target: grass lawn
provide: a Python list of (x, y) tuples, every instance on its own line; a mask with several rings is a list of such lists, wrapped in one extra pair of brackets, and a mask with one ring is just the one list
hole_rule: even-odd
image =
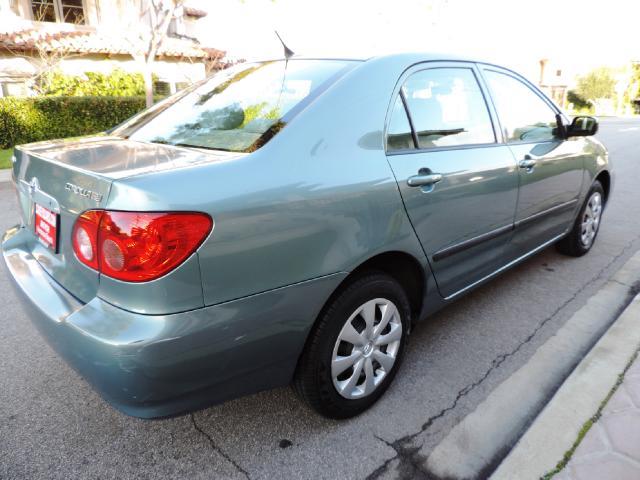
[(13, 150), (11, 147), (10, 149), (0, 150), (0, 169), (7, 169), (11, 167), (12, 165), (11, 158)]

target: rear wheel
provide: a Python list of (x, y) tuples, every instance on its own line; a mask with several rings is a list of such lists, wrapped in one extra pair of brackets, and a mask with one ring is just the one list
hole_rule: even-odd
[(590, 190), (571, 231), (567, 236), (558, 243), (558, 250), (567, 255), (578, 257), (587, 253), (592, 247), (597, 235), (601, 221), (601, 217), (604, 205), (604, 191), (600, 181), (595, 181)]
[(302, 355), (294, 381), (294, 386), (299, 395), (313, 408), (321, 414), (331, 418), (346, 418), (357, 415), (374, 404), (389, 386), (401, 363), (410, 323), (410, 306), (405, 292), (394, 278), (380, 273), (369, 273), (352, 282), (330, 301), (323, 311)]

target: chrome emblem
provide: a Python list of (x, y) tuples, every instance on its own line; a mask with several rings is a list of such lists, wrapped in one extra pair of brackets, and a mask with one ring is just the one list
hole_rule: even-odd
[(65, 188), (68, 191), (72, 192), (73, 194), (88, 198), (98, 203), (102, 200), (103, 196), (102, 194), (87, 189), (71, 183), (66, 183)]
[(38, 179), (34, 176), (31, 181), (32, 182), (29, 182), (28, 186), (30, 197), (34, 197), (33, 196), (35, 192), (40, 190), (40, 187)]

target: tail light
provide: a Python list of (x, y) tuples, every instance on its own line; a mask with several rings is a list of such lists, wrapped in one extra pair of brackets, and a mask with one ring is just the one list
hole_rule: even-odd
[(202, 243), (213, 227), (213, 221), (210, 216), (202, 213), (183, 212), (156, 213), (89, 210), (78, 217), (73, 230), (73, 248), (77, 257), (81, 262), (107, 276), (120, 280), (132, 282), (149, 281), (163, 276), (183, 263)]
[(93, 210), (84, 212), (76, 221), (72, 235), (73, 248), (76, 255), (81, 262), (96, 270), (99, 270), (97, 247), (98, 249), (98, 228), (103, 212), (101, 211)]

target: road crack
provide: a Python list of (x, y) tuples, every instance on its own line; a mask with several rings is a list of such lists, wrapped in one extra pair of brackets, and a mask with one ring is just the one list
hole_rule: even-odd
[(378, 478), (386, 472), (389, 466), (394, 460), (398, 460), (398, 471), (400, 479), (413, 480), (432, 480), (432, 477), (423, 469), (422, 465), (426, 459), (418, 453), (422, 447), (422, 443), (418, 446), (412, 446), (407, 442), (403, 442), (399, 440), (392, 442), (388, 442), (379, 436), (373, 435), (376, 439), (384, 443), (395, 450), (396, 454), (395, 456), (387, 460), (366, 478), (370, 480)]
[[(635, 237), (615, 256), (578, 290), (538, 324), (535, 329), (514, 348), (510, 351), (499, 355), (493, 359), (489, 368), (480, 378), (459, 390), (451, 403), (436, 414), (428, 418), (418, 431), (404, 436), (392, 442), (386, 440), (376, 435), (373, 437), (394, 449), (397, 455), (388, 459), (368, 476), (366, 480), (374, 480), (381, 477), (387, 470), (394, 460), (399, 460), (398, 471), (401, 480), (413, 478), (432, 480), (438, 479), (426, 471), (423, 466), (427, 458), (419, 454), (423, 444), (417, 447), (413, 445), (414, 439), (425, 432), (438, 420), (456, 408), (460, 400), (480, 385), (509, 358), (518, 353), (522, 348), (533, 340), (540, 330), (568, 305), (578, 297), (582, 290), (602, 278), (603, 274), (638, 241), (640, 237)], [(630, 286), (626, 285), (629, 289), (629, 302), (637, 294), (639, 289), (638, 285)], [(617, 313), (616, 318), (621, 312), (624, 307)]]
[(246, 478), (250, 480), (249, 473), (244, 469), (231, 457), (221, 448), (216, 444), (213, 438), (198, 425), (195, 419), (195, 415), (191, 412), (190, 416), (193, 427), (202, 435), (208, 440), (213, 450), (220, 455), (235, 467), (237, 471), (243, 474)]

